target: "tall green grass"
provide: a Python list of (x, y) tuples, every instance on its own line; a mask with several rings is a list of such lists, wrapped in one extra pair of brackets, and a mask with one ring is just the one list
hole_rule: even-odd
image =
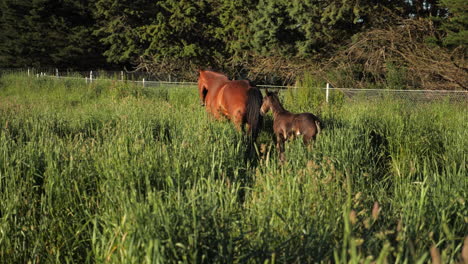
[(426, 263), (430, 261), (430, 247), (437, 247), (444, 264), (459, 262), (464, 237), (468, 235), (467, 176), (468, 130), (467, 105), (438, 102), (416, 104), (399, 100), (386, 100), (349, 102), (337, 95), (331, 105), (320, 103), (322, 97), (313, 90), (301, 90), (300, 94), (283, 93), (282, 98), (287, 110), (317, 112), (326, 126), (313, 146), (305, 147), (300, 140), (288, 142), (286, 149), (287, 162), (280, 166), (271, 133), (272, 117), (267, 115), (258, 143), (258, 159), (245, 156), (246, 141), (229, 122), (214, 122), (200, 106), (195, 88), (143, 88), (129, 83), (108, 81), (85, 84), (83, 80), (34, 78), (11, 74), (0, 77), (0, 262), (7, 263), (174, 263), (275, 263), (297, 263), (314, 262), (337, 263)]

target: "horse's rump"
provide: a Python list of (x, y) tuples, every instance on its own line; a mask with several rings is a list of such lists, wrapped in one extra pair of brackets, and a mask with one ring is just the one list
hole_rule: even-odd
[(249, 81), (245, 80), (236, 80), (234, 81), (230, 81), (226, 83), (220, 88), (216, 98), (212, 103), (216, 109), (228, 118), (235, 124), (237, 128), (240, 128), (247, 123), (249, 132), (253, 140), (255, 140), (261, 127), (262, 118), (260, 114), (260, 109), (262, 102), (262, 93), (255, 87), (251, 87)]
[(222, 115), (225, 116), (233, 122), (239, 130), (246, 122), (249, 126), (249, 131), (255, 140), (260, 128), (261, 121), (260, 108), (262, 101), (262, 96), (260, 91), (255, 87), (251, 87), (250, 82), (246, 80), (239, 80), (229, 81), (225, 75), (219, 73), (207, 71), (199, 71), (198, 86), (201, 100), (208, 111), (218, 120)]

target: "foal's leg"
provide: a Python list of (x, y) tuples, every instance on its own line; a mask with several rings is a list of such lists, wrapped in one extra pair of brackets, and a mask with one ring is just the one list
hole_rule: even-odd
[(303, 135), (303, 143), (306, 145), (308, 145), (310, 141), (311, 138), (307, 135)]
[(285, 161), (285, 156), (284, 151), (285, 153), (284, 145), (285, 141), (284, 136), (280, 133), (279, 132), (276, 136), (277, 144), (276, 143), (278, 154), (279, 154), (279, 158), (282, 163)]
[(309, 150), (313, 149), (313, 145), (316, 138), (316, 132), (310, 132), (303, 135), (303, 142), (307, 147), (308, 151)]

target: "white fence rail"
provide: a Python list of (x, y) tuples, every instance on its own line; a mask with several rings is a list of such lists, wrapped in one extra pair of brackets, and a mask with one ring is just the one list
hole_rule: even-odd
[[(327, 82), (326, 87), (303, 87), (297, 86), (263, 85), (255, 85), (259, 88), (280, 89), (302, 89), (306, 88), (317, 89), (323, 89), (325, 93), (325, 97), (327, 102), (338, 93), (342, 94), (351, 100), (359, 98), (371, 99), (389, 96), (396, 98), (417, 101), (447, 100), (455, 102), (468, 103), (468, 91), (456, 90), (405, 90), (383, 89), (338, 88), (332, 87)], [(188, 81), (172, 81), (160, 80), (159, 77), (145, 73), (130, 73), (122, 71), (100, 71), (78, 72), (63, 72), (61, 75), (58, 69), (41, 72), (31, 69), (26, 70), (0, 70), (2, 72), (21, 72), (31, 77), (40, 78), (54, 78), (63, 80), (68, 79), (82, 80), (87, 83), (99, 81), (119, 81), (139, 84), (143, 87), (161, 87), (165, 86), (192, 87), (196, 87), (197, 83)], [(168, 78), (171, 79), (170, 75)]]

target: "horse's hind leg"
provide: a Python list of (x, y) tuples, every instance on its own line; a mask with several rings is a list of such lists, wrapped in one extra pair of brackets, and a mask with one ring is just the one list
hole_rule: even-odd
[(237, 130), (240, 131), (244, 131), (244, 124), (245, 126), (244, 117), (244, 113), (240, 110), (236, 110), (238, 111), (234, 111), (231, 115), (231, 120), (234, 124)]
[(221, 120), (221, 111), (217, 105), (214, 104), (216, 103), (212, 103), (210, 106), (209, 111), (216, 120)]

